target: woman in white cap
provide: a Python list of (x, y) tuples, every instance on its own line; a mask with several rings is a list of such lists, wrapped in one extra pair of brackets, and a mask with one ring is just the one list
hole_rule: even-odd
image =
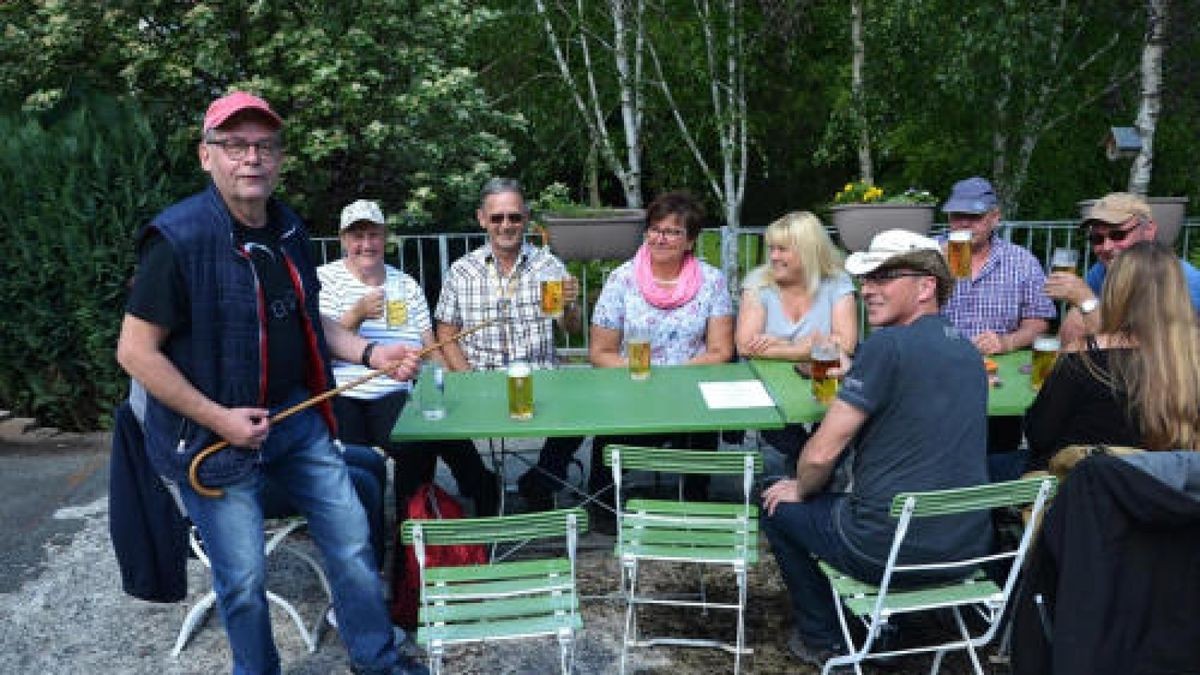
[[(387, 234), (385, 219), (378, 202), (357, 199), (342, 210), (340, 222), (340, 239), (344, 255), (342, 259), (320, 266), (317, 271), (321, 286), (319, 300), (320, 312), (375, 344), (400, 343), (415, 347), (433, 344), (432, 328), (427, 304), (422, 289), (410, 275), (384, 263)], [(379, 475), (381, 487), (386, 485), (386, 463), (370, 446), (390, 449), (390, 430), (407, 400), (412, 382), (377, 377), (334, 398), (333, 403), (338, 423), (339, 439), (345, 443), (347, 464), (352, 468), (366, 466)], [(363, 500), (370, 521), (377, 562), (382, 566), (384, 551), (382, 490), (378, 499)], [(337, 385), (341, 386), (370, 372), (365, 364), (334, 360), (333, 371)]]

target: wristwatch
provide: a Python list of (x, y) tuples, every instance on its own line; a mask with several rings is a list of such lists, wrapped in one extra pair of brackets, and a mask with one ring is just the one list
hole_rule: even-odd
[(1097, 298), (1093, 296), (1085, 300), (1079, 304), (1079, 309), (1082, 314), (1086, 315), (1091, 313), (1097, 309), (1099, 302)]

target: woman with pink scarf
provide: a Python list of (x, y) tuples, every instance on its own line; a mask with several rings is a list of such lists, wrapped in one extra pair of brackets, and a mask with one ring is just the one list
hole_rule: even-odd
[[(712, 364), (729, 362), (734, 354), (732, 301), (722, 271), (698, 259), (693, 251), (704, 220), (703, 208), (690, 194), (671, 191), (659, 196), (647, 207), (645, 239), (633, 259), (616, 268), (607, 279), (592, 315), (589, 356), (594, 367), (627, 367), (627, 338), (633, 331), (650, 337), (652, 365)], [(634, 436), (629, 438), (597, 437), (593, 444), (593, 457), (589, 488), (593, 495), (611, 485), (611, 473), (602, 462), (602, 448), (609, 443), (626, 443), (653, 446), (671, 443), (673, 447), (715, 451), (718, 440), (716, 433)], [(707, 477), (698, 476), (685, 479), (684, 498), (703, 501), (707, 496)], [(616, 530), (612, 511), (601, 506), (592, 513), (592, 527), (600, 532)], [(606, 489), (600, 497), (611, 505), (612, 493)]]

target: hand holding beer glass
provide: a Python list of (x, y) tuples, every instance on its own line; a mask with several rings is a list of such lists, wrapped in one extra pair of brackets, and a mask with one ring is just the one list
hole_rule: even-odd
[(1060, 348), (1060, 340), (1055, 336), (1046, 335), (1037, 337), (1032, 346), (1031, 385), (1034, 390), (1040, 390), (1051, 370), (1052, 370)]
[(545, 317), (556, 319), (563, 317), (564, 307), (564, 271), (556, 270), (551, 270), (542, 273), (539, 279), (541, 312)]
[(507, 389), (509, 414), (510, 418), (517, 420), (527, 420), (532, 419), (534, 412), (532, 369), (528, 363), (523, 361), (514, 361), (509, 365), (507, 373)]
[(835, 399), (838, 388), (838, 381), (836, 377), (829, 374), (830, 369), (839, 369), (841, 364), (839, 344), (830, 336), (819, 336), (814, 339), (810, 355), (812, 363), (812, 394), (821, 404), (828, 405)]
[(949, 233), (947, 248), (947, 261), (952, 275), (957, 278), (964, 279), (971, 277), (971, 246), (972, 232), (965, 230), (954, 230)]
[(627, 351), (630, 377), (634, 380), (647, 380), (650, 376), (651, 354), (651, 343), (649, 331), (644, 329), (630, 329), (627, 340)]

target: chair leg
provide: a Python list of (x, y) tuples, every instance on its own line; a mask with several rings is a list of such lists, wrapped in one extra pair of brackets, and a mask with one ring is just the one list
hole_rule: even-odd
[(439, 646), (439, 647), (429, 647), (430, 667), (432, 675), (438, 675), (442, 672), (443, 648)]
[(735, 661), (735, 675), (740, 672), (740, 660), (745, 647), (745, 627), (744, 623), (747, 598), (748, 575), (745, 565), (739, 565), (736, 569), (738, 592), (737, 627)]
[(959, 607), (956, 606), (952, 608), (955, 620), (965, 644), (965, 649), (969, 655), (977, 675), (984, 675), (984, 671), (973, 643), (968, 629), (962, 616)]
[(266, 594), (269, 601), (274, 603), (281, 608), (290, 616), (297, 628), (303, 642), (310, 653), (314, 653), (317, 647), (316, 640), (316, 636), (319, 632), (320, 628), (324, 621), (324, 613), (318, 620), (317, 625), (311, 635), (307, 629), (303, 619), (295, 608), (290, 602), (273, 592), (268, 590)]
[(572, 634), (568, 632), (562, 632), (558, 636), (560, 651), (560, 663), (562, 675), (569, 675), (572, 666), (573, 658), (573, 643)]
[(200, 627), (205, 623), (217, 599), (215, 593), (210, 591), (198, 601), (188, 612), (181, 627), (172, 651), (172, 658), (178, 658), (180, 654), (196, 631)]
[(626, 595), (626, 606), (625, 629), (621, 655), (620, 672), (625, 675), (628, 651), (632, 639), (636, 640), (636, 621), (635, 612), (636, 590), (636, 576), (637, 560), (625, 564), (625, 572), (628, 576), (628, 591)]

